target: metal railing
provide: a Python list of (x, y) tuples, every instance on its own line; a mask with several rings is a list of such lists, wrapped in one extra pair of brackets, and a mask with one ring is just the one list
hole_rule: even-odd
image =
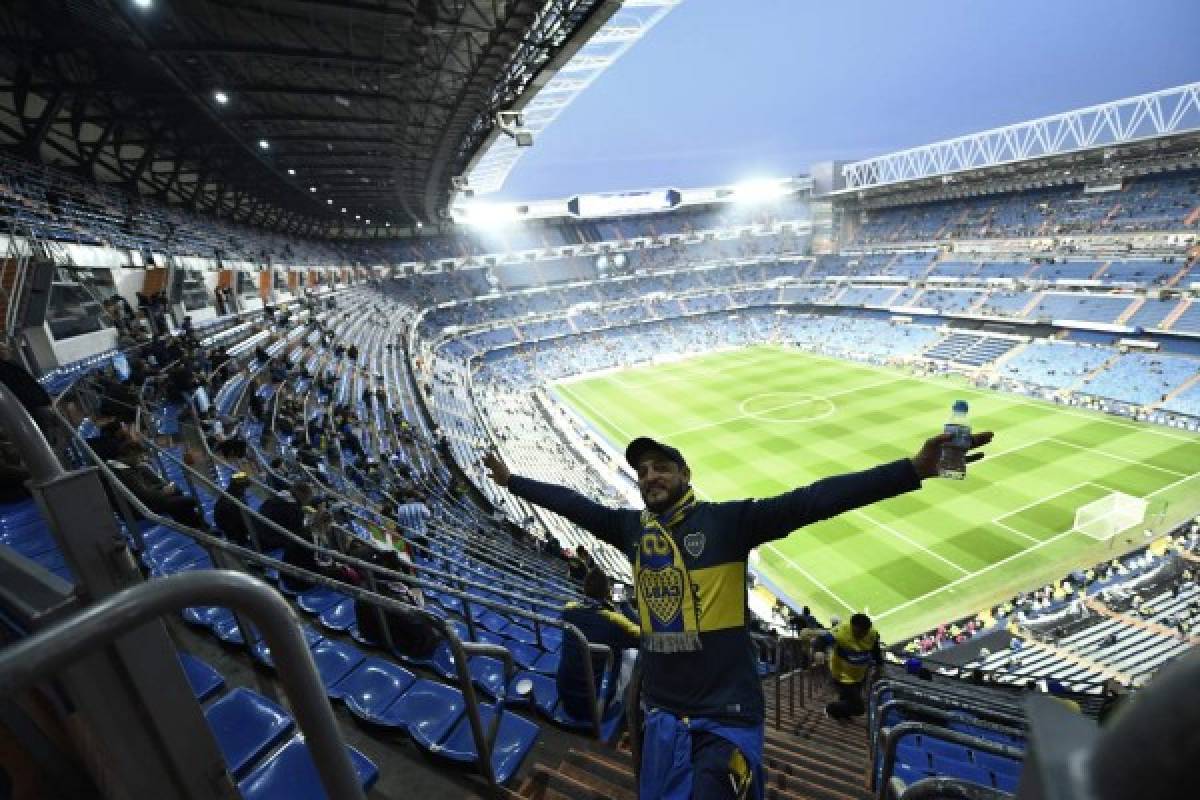
[(257, 626), (276, 657), (277, 669), (290, 706), (310, 748), (323, 787), (330, 797), (361, 800), (365, 797), (320, 680), (312, 655), (287, 603), (276, 591), (247, 575), (226, 571), (206, 571), (174, 576), (137, 585), (110, 596), (49, 627), (28, 636), (0, 652), (0, 693), (7, 697), (47, 679), (82, 657), (146, 622), (196, 604), (222, 604), (243, 613)]

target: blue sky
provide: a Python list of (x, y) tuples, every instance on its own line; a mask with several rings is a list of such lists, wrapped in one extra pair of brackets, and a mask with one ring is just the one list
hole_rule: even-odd
[(590, 192), (669, 186), (689, 187), (730, 183), (753, 177), (806, 173), (809, 164), (823, 160), (859, 158), (1122, 97), (1200, 80), (1200, 0), (685, 0), (562, 113), (517, 164), (497, 199), (540, 199)]

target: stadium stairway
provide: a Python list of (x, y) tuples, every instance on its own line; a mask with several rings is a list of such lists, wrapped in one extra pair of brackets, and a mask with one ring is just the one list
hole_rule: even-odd
[[(1135, 299), (1117, 318), (1114, 323), (1118, 325), (1125, 325), (1137, 312), (1146, 302), (1146, 297), (1142, 296)], [(1107, 263), (1103, 269), (1107, 269), (1108, 265)]]
[(1084, 386), (1110, 367), (1116, 364), (1121, 354), (1116, 352), (1092, 370), (1081, 376), (1067, 388), (1067, 391), (1073, 392), (1079, 390)]
[(1170, 330), (1178, 319), (1185, 314), (1190, 306), (1197, 301), (1192, 300), (1188, 300), (1185, 302), (1181, 303), (1166, 316), (1159, 325), (1159, 329)]
[(1152, 404), (1149, 408), (1155, 410), (1169, 403), (1176, 397), (1181, 395), (1197, 385), (1200, 385), (1200, 372), (1199, 372), (1183, 382), (1166, 394), (1160, 402)]
[[(809, 673), (791, 673), (781, 678), (781, 704), (776, 704), (775, 678), (767, 678), (765, 685), (767, 723), (764, 752), (767, 800), (864, 800), (873, 796), (866, 786), (871, 768), (864, 721), (835, 722), (824, 715), (824, 706), (833, 696), (825, 681)], [(530, 800), (636, 800), (637, 794), (631, 754), (625, 738), (617, 746), (570, 750), (557, 765), (535, 764), (513, 797)]]

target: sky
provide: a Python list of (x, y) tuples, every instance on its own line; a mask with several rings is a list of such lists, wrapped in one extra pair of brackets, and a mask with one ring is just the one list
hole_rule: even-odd
[(525, 200), (565, 197), (584, 192), (721, 185), (759, 177), (807, 174), (810, 164), (826, 160), (858, 159), (1132, 95), (1200, 80), (1200, 0), (685, 0), (576, 99), (521, 157), (496, 199)]

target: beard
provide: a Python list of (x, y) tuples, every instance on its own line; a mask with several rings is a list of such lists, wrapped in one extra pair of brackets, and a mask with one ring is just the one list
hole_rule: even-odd
[(674, 504), (682, 497), (686, 490), (686, 484), (681, 483), (675, 487), (665, 489), (665, 498), (652, 503), (647, 497), (646, 491), (641, 493), (647, 510), (656, 513), (660, 513), (671, 507)]

